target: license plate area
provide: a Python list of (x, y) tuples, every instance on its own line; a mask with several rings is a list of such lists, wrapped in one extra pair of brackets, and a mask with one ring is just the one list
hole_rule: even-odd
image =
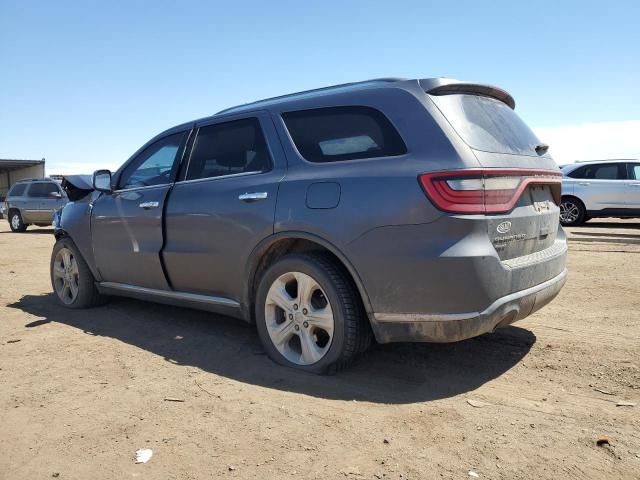
[(520, 198), (515, 207), (509, 214), (492, 217), (488, 217), (487, 227), (491, 241), (501, 259), (505, 260), (531, 254), (545, 249), (551, 246), (555, 240), (559, 221), (559, 209), (555, 202), (553, 193), (548, 185), (530, 185)]

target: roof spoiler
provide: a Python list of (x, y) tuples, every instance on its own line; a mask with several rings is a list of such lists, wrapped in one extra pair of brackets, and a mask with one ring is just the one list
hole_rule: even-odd
[(463, 82), (458, 80), (445, 78), (432, 78), (419, 80), (420, 84), (427, 94), (434, 95), (463, 94), (470, 94), (486, 96), (499, 100), (508, 105), (511, 109), (515, 109), (515, 101), (511, 95), (504, 90), (493, 86)]

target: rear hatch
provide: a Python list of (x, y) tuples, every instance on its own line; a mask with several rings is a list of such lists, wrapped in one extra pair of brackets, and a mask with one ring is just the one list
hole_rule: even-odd
[(513, 110), (515, 103), (510, 95), (496, 87), (459, 83), (438, 85), (427, 92), (455, 133), (474, 153), (482, 168), (429, 173), (420, 177), (423, 187), (437, 207), (449, 213), (483, 215), (478, 221), (485, 221), (488, 234), (500, 258), (506, 260), (535, 253), (553, 246), (558, 229), (561, 188), (561, 175), (554, 161), (546, 152), (547, 148)]

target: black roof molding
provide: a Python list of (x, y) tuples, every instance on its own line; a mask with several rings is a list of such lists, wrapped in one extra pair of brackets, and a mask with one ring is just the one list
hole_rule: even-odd
[(407, 80), (403, 78), (389, 77), (362, 81), (324, 87), (283, 95), (264, 99), (228, 108), (217, 112), (216, 115), (227, 113), (232, 113), (275, 104), (284, 101), (303, 98), (325, 94), (336, 93), (360, 88), (375, 87), (386, 83), (390, 83)]
[(515, 99), (507, 92), (497, 87), (489, 85), (470, 83), (448, 78), (431, 78), (418, 80), (421, 86), (429, 95), (469, 94), (481, 95), (497, 99), (508, 105), (511, 109), (515, 109)]

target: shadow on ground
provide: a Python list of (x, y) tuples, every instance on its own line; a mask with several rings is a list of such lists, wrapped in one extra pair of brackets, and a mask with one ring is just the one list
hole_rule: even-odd
[(54, 321), (82, 330), (88, 334), (110, 337), (156, 354), (175, 364), (188, 365), (242, 382), (324, 398), (367, 401), (385, 403), (407, 403), (427, 401), (449, 397), (473, 390), (506, 372), (526, 355), (537, 339), (529, 330), (512, 326), (481, 337), (453, 344), (394, 344), (375, 346), (351, 369), (335, 376), (320, 377), (277, 366), (266, 357), (253, 328), (241, 321), (209, 313), (114, 297), (109, 305), (89, 310), (69, 310), (58, 305), (53, 294), (23, 296), (20, 301), (8, 306), (41, 318), (24, 326), (34, 328)]
[(600, 228), (609, 230), (614, 229), (640, 229), (640, 222), (617, 222), (613, 221), (605, 222), (599, 222), (596, 220), (590, 220), (578, 227), (570, 227), (573, 228)]
[[(640, 223), (624, 223), (604, 222), (600, 223), (596, 222), (590, 222), (578, 227), (569, 228), (570, 236), (570, 242), (590, 242), (616, 244), (640, 244)], [(618, 229), (627, 230), (623, 233), (613, 230)]]

